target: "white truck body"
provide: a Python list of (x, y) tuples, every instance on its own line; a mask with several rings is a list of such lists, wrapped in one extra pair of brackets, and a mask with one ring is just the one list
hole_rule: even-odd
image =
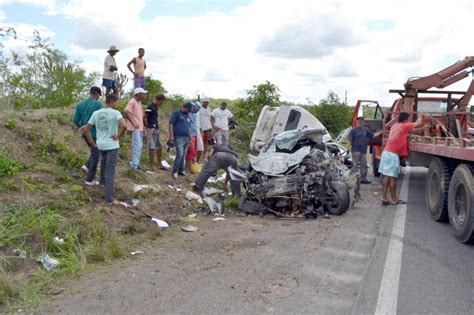
[[(268, 139), (284, 131), (293, 130), (300, 130), (305, 128), (326, 129), (324, 125), (314, 116), (302, 107), (298, 106), (289, 106), (283, 105), (279, 107), (264, 106), (261, 111), (250, 143), (250, 151), (259, 151)], [(323, 142), (331, 141), (332, 139), (328, 132), (323, 137)]]

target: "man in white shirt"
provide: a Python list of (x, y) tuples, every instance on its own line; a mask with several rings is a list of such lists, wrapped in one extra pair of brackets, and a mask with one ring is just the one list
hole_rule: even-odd
[(106, 96), (110, 94), (111, 91), (113, 91), (113, 94), (117, 94), (116, 81), (116, 71), (118, 70), (115, 59), (114, 57), (119, 50), (114, 45), (109, 48), (110, 49), (106, 52), (110, 53), (105, 57), (104, 64), (103, 79), (102, 86), (106, 87)]
[(209, 97), (204, 97), (202, 103), (202, 107), (200, 111), (199, 110), (200, 128), (201, 135), (203, 142), (203, 150), (202, 152), (198, 150), (198, 155), (197, 162), (200, 163), (201, 159), (208, 159), (208, 142), (212, 137), (211, 111), (209, 107)]
[(212, 126), (216, 131), (215, 136), (217, 145), (224, 145), (229, 146), (229, 130), (228, 123), (230, 118), (233, 118), (233, 114), (227, 109), (227, 102), (222, 102), (219, 108), (214, 109), (211, 113), (211, 122)]

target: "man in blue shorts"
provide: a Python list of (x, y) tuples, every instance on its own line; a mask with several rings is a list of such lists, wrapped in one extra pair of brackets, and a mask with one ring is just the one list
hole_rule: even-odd
[(115, 46), (111, 46), (107, 52), (110, 53), (106, 57), (104, 61), (104, 65), (103, 78), (102, 86), (106, 87), (106, 96), (113, 92), (113, 94), (117, 94), (116, 79), (116, 71), (118, 70), (116, 62), (114, 57), (119, 50)]

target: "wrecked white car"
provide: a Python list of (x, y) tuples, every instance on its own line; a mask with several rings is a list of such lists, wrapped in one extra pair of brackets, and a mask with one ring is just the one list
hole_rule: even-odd
[(338, 158), (339, 148), (323, 143), (323, 138), (326, 133), (325, 129), (306, 129), (287, 131), (274, 136), (263, 145), (258, 156), (249, 155), (250, 164), (244, 182), (245, 193), (241, 199), (240, 210), (250, 214), (264, 214), (269, 212), (282, 217), (315, 217), (319, 214), (328, 213), (338, 215), (345, 213), (350, 205), (350, 199), (349, 190), (347, 185), (349, 170)]

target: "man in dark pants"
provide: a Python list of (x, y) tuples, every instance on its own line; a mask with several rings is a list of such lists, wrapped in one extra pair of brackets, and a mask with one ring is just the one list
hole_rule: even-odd
[[(208, 179), (220, 169), (226, 170), (227, 175), (226, 182), (230, 179), (230, 175), (228, 172), (228, 167), (232, 167), (234, 169), (238, 170), (238, 157), (237, 153), (225, 145), (216, 145), (213, 149), (212, 155), (204, 166), (197, 179), (195, 183), (192, 187), (193, 191), (201, 194), (208, 180)], [(238, 181), (230, 180), (231, 184), (231, 191), (233, 195), (240, 195), (240, 184)]]
[[(79, 128), (84, 128), (88, 122), (94, 112), (102, 108), (102, 104), (98, 100), (101, 96), (101, 90), (98, 86), (93, 86), (90, 90), (90, 97), (77, 105), (73, 119), (73, 124)], [(89, 186), (94, 186), (100, 184), (94, 180), (99, 159), (99, 150), (91, 146), (87, 139), (83, 133), (83, 138), (90, 149), (90, 155), (88, 160), (85, 165), (82, 166), (83, 171), (87, 174), (87, 178), (85, 184)], [(95, 125), (91, 130), (92, 139), (96, 142), (96, 130)]]
[[(100, 184), (104, 185), (105, 191), (105, 201), (106, 205), (114, 205), (115, 176), (120, 144), (119, 140), (124, 134), (127, 128), (126, 122), (121, 113), (116, 109), (119, 99), (116, 94), (111, 94), (106, 97), (106, 108), (94, 112), (85, 128), (85, 133), (91, 146), (99, 149), (101, 156), (101, 169)], [(97, 141), (93, 141), (90, 130), (95, 125), (97, 129)], [(119, 124), (121, 127), (120, 133), (118, 131)]]
[(368, 168), (367, 161), (367, 153), (368, 141), (376, 137), (380, 136), (382, 132), (374, 134), (364, 126), (364, 117), (358, 117), (357, 122), (356, 128), (352, 129), (348, 135), (349, 145), (349, 149), (352, 153), (352, 157), (353, 167), (358, 168), (360, 172), (360, 184), (368, 184), (372, 183), (367, 179)]

